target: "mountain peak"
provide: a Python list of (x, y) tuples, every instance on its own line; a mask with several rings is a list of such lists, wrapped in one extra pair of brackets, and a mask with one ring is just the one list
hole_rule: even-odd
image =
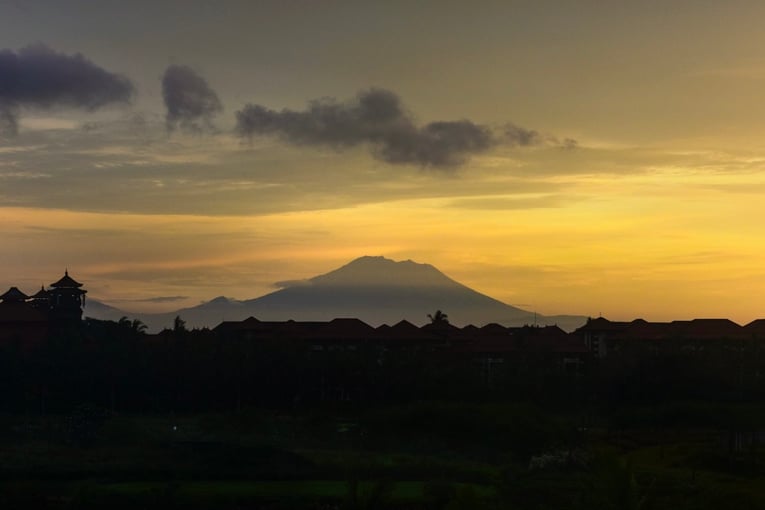
[(355, 265), (406, 265), (429, 266), (428, 264), (420, 264), (409, 259), (401, 261), (396, 261), (383, 256), (364, 255), (357, 258), (346, 264), (344, 267)]
[(415, 285), (432, 287), (433, 286), (450, 286), (459, 285), (431, 265), (415, 262), (411, 260), (397, 261), (381, 256), (370, 256), (366, 255), (353, 260), (340, 268), (325, 274), (313, 278), (309, 281), (314, 285), (353, 287), (374, 286), (410, 286)]
[(224, 296), (218, 296), (205, 303), (208, 304), (226, 304), (232, 301), (232, 300)]
[(239, 301), (223, 296), (219, 296), (211, 300), (204, 302), (196, 306), (200, 307), (212, 309), (220, 308), (224, 308), (232, 306), (237, 306), (239, 303)]

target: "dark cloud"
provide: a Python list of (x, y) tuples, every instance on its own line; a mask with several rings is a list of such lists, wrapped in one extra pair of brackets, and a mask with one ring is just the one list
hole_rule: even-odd
[(517, 126), (511, 123), (505, 125), (503, 134), (505, 142), (509, 145), (513, 146), (518, 145), (524, 146), (525, 145), (530, 145), (540, 143), (543, 141), (543, 137), (535, 130), (531, 130)]
[(15, 135), (18, 130), (18, 119), (22, 109), (49, 109), (59, 107), (69, 107), (92, 111), (114, 103), (128, 103), (134, 92), (134, 87), (126, 77), (106, 71), (80, 54), (69, 55), (57, 52), (42, 44), (24, 47), (17, 52), (8, 49), (0, 50), (0, 135)]
[(236, 129), (239, 136), (276, 135), (291, 143), (301, 145), (325, 145), (340, 149), (363, 144), (370, 144), (374, 155), (384, 161), (394, 164), (415, 164), (427, 167), (453, 167), (465, 163), (470, 156), (484, 152), (497, 145), (531, 145), (544, 141), (536, 132), (509, 124), (501, 134), (497, 134), (487, 127), (468, 120), (430, 122), (423, 126), (417, 126), (397, 95), (387, 90), (373, 89), (361, 93), (352, 101), (341, 103), (333, 99), (311, 101), (305, 111), (272, 110), (260, 105), (248, 104), (236, 112), (237, 122)]
[(162, 82), (163, 97), (167, 111), (166, 116), (167, 129), (171, 131), (178, 127), (187, 131), (198, 132), (213, 129), (212, 119), (223, 110), (221, 103), (216, 93), (200, 75), (187, 66), (171, 65), (165, 71)]

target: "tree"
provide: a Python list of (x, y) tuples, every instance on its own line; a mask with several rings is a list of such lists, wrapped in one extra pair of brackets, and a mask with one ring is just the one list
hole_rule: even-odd
[(127, 316), (123, 316), (118, 320), (118, 325), (123, 328), (137, 334), (144, 334), (147, 329), (147, 325), (140, 320), (136, 319), (130, 320)]
[(145, 333), (147, 329), (147, 325), (140, 320), (138, 319), (133, 319), (130, 325), (132, 330), (136, 333), (140, 334), (144, 334)]
[(186, 323), (180, 316), (176, 316), (174, 320), (173, 331), (178, 332), (185, 332), (186, 330)]
[(428, 318), (430, 319), (432, 324), (437, 324), (442, 325), (449, 324), (448, 315), (440, 310), (436, 310), (435, 314), (428, 314)]

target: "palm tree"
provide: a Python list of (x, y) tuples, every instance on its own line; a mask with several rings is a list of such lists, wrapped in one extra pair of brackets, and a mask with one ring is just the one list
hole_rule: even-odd
[(136, 333), (141, 334), (145, 334), (148, 326), (140, 320), (138, 319), (133, 319), (131, 323), (130, 324), (131, 329)]
[(448, 315), (439, 309), (433, 314), (428, 314), (428, 318), (430, 319), (432, 324), (437, 324), (442, 325), (449, 324)]
[(129, 330), (134, 333), (140, 334), (144, 334), (147, 329), (147, 325), (138, 319), (134, 319), (131, 321), (127, 316), (123, 316), (118, 320), (118, 325), (126, 330)]

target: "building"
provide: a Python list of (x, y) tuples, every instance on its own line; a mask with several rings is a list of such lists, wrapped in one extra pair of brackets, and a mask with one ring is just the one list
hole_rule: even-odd
[(47, 290), (43, 287), (31, 296), (26, 294), (14, 286), (0, 296), (0, 344), (18, 343), (25, 348), (37, 345), (45, 340), (51, 332), (64, 330), (80, 326), (87, 290), (82, 289), (83, 285), (75, 280), (65, 271), (64, 276), (50, 286)]

